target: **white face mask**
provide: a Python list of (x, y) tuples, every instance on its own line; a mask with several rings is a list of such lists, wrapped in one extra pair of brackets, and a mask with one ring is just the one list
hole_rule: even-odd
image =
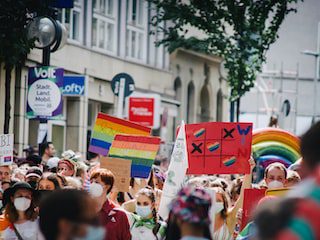
[(215, 214), (217, 214), (221, 212), (224, 208), (224, 206), (223, 202), (216, 202), (214, 206), (214, 210)]
[(143, 218), (146, 218), (147, 217), (152, 213), (151, 206), (140, 206), (136, 205), (136, 213)]
[(21, 211), (25, 211), (29, 208), (31, 204), (31, 200), (27, 198), (23, 197), (18, 197), (20, 198), (15, 198), (14, 201), (14, 205), (17, 210)]
[(90, 195), (95, 198), (101, 197), (103, 193), (103, 189), (102, 185), (94, 182), (92, 183), (91, 183), (89, 191)]
[(267, 186), (268, 186), (269, 189), (272, 189), (283, 188), (283, 183), (279, 181), (275, 180), (270, 182), (269, 182)]

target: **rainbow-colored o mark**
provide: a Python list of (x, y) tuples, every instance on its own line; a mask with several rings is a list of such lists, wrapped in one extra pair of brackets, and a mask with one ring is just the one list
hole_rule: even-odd
[(224, 160), (223, 159), (223, 164), (227, 167), (231, 166), (232, 165), (236, 162), (236, 157), (231, 157), (231, 158)]
[(215, 150), (219, 149), (220, 145), (219, 142), (214, 142), (216, 143), (212, 143), (207, 145), (207, 149), (211, 152), (215, 151)]
[(194, 133), (194, 136), (198, 138), (198, 137), (202, 136), (205, 132), (205, 128), (202, 128), (198, 130)]

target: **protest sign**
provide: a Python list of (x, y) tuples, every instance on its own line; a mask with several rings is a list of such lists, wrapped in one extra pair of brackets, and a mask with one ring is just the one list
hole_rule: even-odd
[(7, 165), (11, 165), (13, 162), (13, 150), (14, 138), (13, 134), (0, 134), (0, 166)]
[(253, 211), (255, 210), (258, 203), (265, 195), (266, 190), (264, 189), (245, 189), (244, 192), (244, 197), (243, 208), (242, 219), (241, 230), (247, 225), (252, 216)]
[(45, 66), (41, 67), (35, 67), (29, 68), (28, 77), (27, 109), (26, 110), (28, 118), (47, 119), (56, 119), (62, 116), (63, 104), (62, 92), (63, 86), (63, 76), (64, 70), (61, 68), (57, 68), (49, 66)]
[(93, 131), (89, 147), (89, 151), (92, 152), (103, 155), (103, 156), (107, 156), (109, 150), (116, 134), (125, 133), (125, 134), (140, 135), (146, 136), (150, 135), (151, 129), (125, 120), (107, 115), (108, 114), (99, 113), (96, 120)]
[(266, 192), (266, 196), (270, 196), (283, 197), (287, 194), (290, 189), (286, 188), (282, 188), (280, 189), (268, 189)]
[(177, 196), (178, 191), (180, 190), (183, 185), (186, 173), (188, 166), (188, 158), (186, 146), (185, 129), (185, 125), (182, 121), (174, 146), (169, 167), (168, 170), (167, 177), (164, 184), (163, 189), (162, 195), (159, 208), (159, 214), (163, 219), (167, 219), (169, 214), (169, 205), (173, 199)]
[(128, 192), (129, 190), (131, 175), (131, 160), (121, 159), (118, 158), (102, 157), (100, 163), (100, 168), (104, 168), (109, 170), (114, 174), (115, 178), (115, 182), (114, 184), (120, 192)]
[(148, 178), (154, 161), (160, 145), (160, 141), (161, 141), (159, 137), (145, 136), (141, 136), (127, 135), (117, 134), (115, 137), (109, 152), (109, 157), (121, 158), (125, 159), (129, 159), (132, 161), (131, 170), (131, 177), (144, 178)]
[(250, 173), (250, 167), (248, 161), (251, 154), (252, 130), (252, 123), (234, 123), (212, 122), (207, 123), (191, 124), (186, 124), (186, 138), (189, 163), (188, 174), (246, 174)]

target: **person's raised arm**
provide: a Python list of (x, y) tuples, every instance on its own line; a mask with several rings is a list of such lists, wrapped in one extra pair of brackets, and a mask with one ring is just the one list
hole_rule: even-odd
[(255, 161), (252, 156), (249, 160), (250, 168), (250, 174), (245, 174), (244, 176), (242, 185), (239, 197), (234, 206), (234, 207), (229, 210), (228, 215), (227, 224), (230, 231), (233, 232), (237, 220), (236, 216), (239, 209), (243, 207), (244, 194), (244, 190), (248, 188), (251, 188), (252, 180), (252, 176), (253, 170), (255, 166)]

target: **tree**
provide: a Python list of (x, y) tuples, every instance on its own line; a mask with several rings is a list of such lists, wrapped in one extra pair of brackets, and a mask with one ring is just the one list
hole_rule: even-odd
[[(178, 48), (185, 48), (205, 53), (218, 55), (224, 59), (224, 66), (228, 71), (227, 81), (231, 89), (230, 98), (231, 103), (237, 102), (237, 121), (239, 121), (240, 105), (240, 98), (253, 87), (257, 72), (261, 71), (262, 64), (266, 59), (266, 53), (270, 46), (278, 37), (277, 32), (286, 15), (291, 12), (296, 12), (295, 4), (301, 0), (194, 0), (149, 0), (151, 6), (155, 6), (157, 13), (152, 19), (152, 25), (157, 26), (166, 22), (168, 26), (160, 29), (164, 34), (164, 38), (156, 42), (157, 45), (165, 45), (171, 53)], [(191, 36), (188, 37), (188, 29), (194, 28), (204, 33), (202, 38)]]
[(34, 46), (35, 39), (28, 39), (26, 27), (27, 23), (30, 19), (29, 14), (35, 11), (42, 12), (45, 10), (45, 5), (35, 1), (29, 0), (20, 1), (12, 0), (0, 0), (0, 63), (3, 64), (5, 72), (5, 107), (4, 134), (9, 133), (10, 115), (11, 106), (10, 101), (10, 95), (11, 75), (14, 68), (24, 65), (27, 55)]

